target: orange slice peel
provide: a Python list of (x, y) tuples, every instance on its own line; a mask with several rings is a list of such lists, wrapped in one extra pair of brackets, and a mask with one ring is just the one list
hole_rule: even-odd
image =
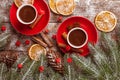
[(46, 49), (40, 45), (38, 44), (34, 44), (32, 45), (31, 45), (28, 51), (28, 56), (29, 54), (30, 59), (37, 61), (41, 60), (40, 59), (41, 54), (47, 55), (46, 54)]
[(73, 12), (75, 7), (75, 3), (74, 0), (57, 0), (56, 3), (56, 8), (59, 13), (63, 15), (71, 15)]
[(19, 7), (23, 4), (27, 4), (25, 3), (30, 4), (34, 4), (34, 0), (14, 0), (15, 5), (18, 7)]
[(113, 15), (115, 14), (109, 11), (100, 11), (102, 12), (98, 13), (95, 19), (95, 24), (98, 29), (99, 30), (105, 32), (111, 32), (115, 27), (117, 23), (117, 19), (115, 15)]

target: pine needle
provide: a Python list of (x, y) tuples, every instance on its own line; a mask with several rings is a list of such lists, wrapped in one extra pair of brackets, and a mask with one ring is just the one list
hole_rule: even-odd
[(68, 70), (69, 74), (68, 72), (69, 76), (69, 80), (71, 80), (71, 69), (69, 68), (71, 68), (69, 64), (68, 66)]
[(10, 35), (11, 34), (1, 34), (0, 37), (0, 48), (4, 47), (7, 43), (9, 41), (7, 41)]
[(22, 79), (23, 80), (25, 80), (26, 77), (33, 66), (36, 61), (33, 61), (32, 63), (25, 74), (24, 75)]
[(0, 74), (0, 79), (2, 80), (3, 73), (4, 65), (3, 63), (2, 66)]
[[(43, 55), (41, 55), (40, 62), (41, 60), (40, 66), (44, 65), (43, 64)], [(39, 76), (39, 80), (43, 79), (41, 78), (42, 74), (43, 73), (40, 73)]]

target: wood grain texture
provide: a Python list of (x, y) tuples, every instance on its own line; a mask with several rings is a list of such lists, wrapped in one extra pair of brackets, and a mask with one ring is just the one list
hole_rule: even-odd
[[(69, 16), (63, 16), (63, 20), (61, 21), (63, 21), (67, 18), (71, 16), (82, 16), (87, 18), (92, 22), (94, 23), (94, 19), (97, 14), (101, 11), (106, 10), (113, 12), (116, 16), (118, 20), (118, 22), (119, 24), (120, 22), (120, 7), (119, 9), (120, 4), (120, 0), (75, 0), (76, 7), (73, 14)], [(7, 26), (7, 30), (11, 35), (12, 33), (11, 41), (10, 39), (11, 43), (7, 46), (9, 46), (9, 49), (13, 49), (26, 51), (26, 50), (32, 43), (28, 46), (26, 46), (25, 47), (24, 42), (27, 38), (28, 39), (32, 38), (29, 36), (25, 36), (20, 34), (16, 31), (15, 30), (11, 25), (10, 21), (9, 20), (9, 11), (10, 7), (13, 2), (12, 0), (0, 0), (0, 20), (4, 21), (2, 22), (4, 23), (2, 24)], [(50, 37), (54, 34), (56, 34), (58, 27), (61, 24), (57, 22), (57, 18), (61, 15), (55, 14), (50, 10), (51, 11), (50, 14), (50, 16), (51, 14), (49, 23), (46, 28), (50, 31), (49, 35)], [(18, 38), (21, 42), (22, 43), (20, 47), (15, 47), (14, 43), (15, 43)], [(48, 1), (50, 0), (44, 0), (48, 5)], [(117, 25), (118, 27), (119, 25), (117, 24)]]

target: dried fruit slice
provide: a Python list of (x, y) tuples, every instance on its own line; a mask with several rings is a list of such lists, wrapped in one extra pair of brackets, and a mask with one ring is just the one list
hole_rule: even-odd
[(29, 48), (28, 53), (29, 57), (33, 60), (38, 61), (40, 59), (40, 55), (43, 54), (47, 55), (46, 54), (46, 49), (40, 45), (38, 44), (34, 44)]
[(56, 0), (49, 0), (49, 4), (50, 8), (54, 13), (59, 14), (56, 8)]
[(25, 3), (29, 4), (33, 4), (34, 2), (34, 0), (14, 0), (15, 5), (18, 7)]
[(63, 15), (69, 15), (73, 13), (75, 6), (74, 0), (57, 0), (56, 3), (56, 8), (59, 13)]
[(117, 19), (115, 15), (111, 12), (109, 11), (104, 11), (100, 12), (96, 17), (95, 20), (95, 24), (98, 29), (104, 32), (108, 32), (112, 31), (115, 27), (117, 23)]

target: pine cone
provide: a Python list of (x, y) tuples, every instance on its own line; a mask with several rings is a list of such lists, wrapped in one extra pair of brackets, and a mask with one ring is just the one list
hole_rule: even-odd
[[(47, 54), (47, 56), (48, 62), (53, 69), (59, 73), (63, 75), (64, 68), (61, 57), (58, 53), (52, 50), (49, 50)], [(56, 62), (56, 59), (59, 58), (61, 59), (59, 63)]]
[(14, 63), (17, 59), (18, 57), (18, 53), (15, 51), (1, 51), (0, 54), (0, 62), (2, 62), (6, 64), (7, 68), (11, 68)]

